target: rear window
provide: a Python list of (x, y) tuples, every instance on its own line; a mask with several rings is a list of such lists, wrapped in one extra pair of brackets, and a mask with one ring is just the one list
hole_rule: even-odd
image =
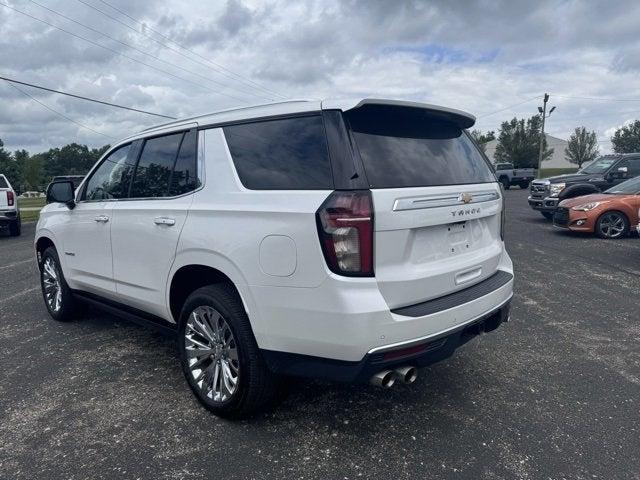
[(6, 180), (3, 176), (0, 176), (0, 188), (9, 188), (8, 184)]
[(240, 180), (246, 188), (258, 190), (292, 190), (333, 189), (333, 180), (322, 118), (318, 115), (313, 115), (235, 125), (224, 127), (224, 134)]
[(386, 109), (382, 108), (372, 109), (361, 108), (345, 113), (362, 160), (367, 178), (371, 188), (392, 188), (466, 184), (496, 182), (490, 166), (464, 131), (454, 123), (446, 120), (441, 114), (434, 114), (427, 110), (404, 108)]

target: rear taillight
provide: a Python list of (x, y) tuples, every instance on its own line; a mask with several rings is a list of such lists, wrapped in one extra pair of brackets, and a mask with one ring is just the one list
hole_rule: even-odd
[(373, 276), (373, 212), (371, 194), (369, 190), (358, 190), (354, 191), (335, 191), (326, 199), (317, 212), (316, 217), (320, 240), (325, 258), (330, 270), (337, 274), (349, 276)]
[(14, 193), (11, 191), (7, 191), (7, 198), (8, 206), (13, 206), (15, 201)]

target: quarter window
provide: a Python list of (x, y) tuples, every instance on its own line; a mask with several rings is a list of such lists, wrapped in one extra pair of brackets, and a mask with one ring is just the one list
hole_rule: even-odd
[(104, 200), (126, 198), (128, 193), (129, 185), (135, 162), (128, 159), (131, 146), (130, 144), (121, 147), (111, 152), (95, 171), (87, 183), (85, 198), (87, 200)]
[(240, 180), (246, 188), (258, 190), (284, 190), (333, 189), (333, 180), (322, 118), (318, 115), (265, 121), (235, 125), (224, 127), (224, 134)]

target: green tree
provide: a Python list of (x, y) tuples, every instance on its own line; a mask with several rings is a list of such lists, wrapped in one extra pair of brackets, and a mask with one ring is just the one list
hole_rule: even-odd
[(0, 139), (0, 173), (4, 174), (17, 192), (21, 191), (21, 167), (4, 147), (4, 143)]
[(85, 175), (96, 162), (109, 147), (108, 145), (98, 148), (90, 149), (85, 145), (81, 145), (76, 143), (72, 143), (59, 148), (53, 148), (48, 151), (41, 154), (42, 161), (45, 179), (47, 183), (53, 176), (68, 175)]
[(483, 151), (485, 150), (486, 144), (490, 141), (494, 140), (496, 137), (494, 131), (488, 131), (485, 133), (481, 133), (483, 132), (479, 130), (475, 129), (470, 132), (471, 135)]
[[(514, 167), (519, 168), (536, 168), (538, 164), (539, 147), (541, 127), (541, 118), (538, 114), (526, 120), (514, 118), (510, 121), (502, 123), (494, 156), (495, 163), (513, 163)], [(553, 155), (554, 149), (548, 148), (546, 138), (543, 138), (543, 152), (542, 161), (547, 160)]]
[(577, 164), (580, 169), (584, 163), (588, 163), (594, 160), (599, 154), (596, 135), (595, 131), (589, 131), (583, 126), (581, 127), (577, 127), (568, 140), (568, 144), (564, 152), (566, 160), (573, 164)]
[(635, 120), (634, 122), (626, 126), (624, 126), (616, 130), (614, 134), (611, 138), (613, 149), (615, 153), (631, 153), (640, 152), (640, 120)]
[(43, 178), (43, 166), (42, 157), (39, 155), (30, 156), (26, 150), (14, 152), (14, 156), (18, 162), (22, 164), (22, 175), (23, 187), (25, 191), (43, 191), (46, 183)]

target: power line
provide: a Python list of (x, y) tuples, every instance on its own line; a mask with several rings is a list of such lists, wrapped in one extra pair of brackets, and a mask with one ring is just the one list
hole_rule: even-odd
[(116, 138), (93, 129), (79, 122), (78, 122), (62, 113), (45, 104), (34, 97), (8, 81), (7, 82), (10, 86), (29, 98), (42, 106), (47, 109), (63, 118), (81, 127), (103, 136), (111, 139), (116, 141)]
[(536, 96), (523, 101), (503, 108), (492, 112), (477, 116), (478, 119), (493, 115), (518, 106), (522, 105), (538, 98), (538, 96)]
[[(124, 42), (88, 25), (82, 23), (59, 12), (39, 3), (34, 0), (28, 0), (32, 3), (40, 7), (82, 27), (138, 52), (155, 60), (203, 79), (209, 82), (211, 82), (223, 88), (228, 88), (228, 86), (209, 77), (167, 61), (159, 57), (144, 51), (128, 43)], [(234, 88), (236, 90), (242, 93), (253, 95), (257, 95), (252, 92), (248, 92)], [(243, 100), (241, 98), (233, 97), (239, 100)]]
[(0, 1), (0, 5), (1, 5), (14, 11), (68, 34), (74, 37), (111, 52), (117, 55), (153, 69), (177, 79), (187, 82), (217, 94), (236, 99), (245, 102), (242, 99), (226, 93), (217, 91), (193, 81), (159, 68), (113, 49), (105, 46), (79, 35), (22, 11), (8, 5)]
[(4, 80), (13, 84), (19, 84), (50, 92), (59, 94), (75, 98), (109, 106), (154, 116), (175, 120), (177, 118), (169, 116), (124, 106), (83, 96), (74, 94), (37, 85), (17, 80), (2, 76), (0, 76), (0, 80)]
[[(184, 46), (167, 36), (161, 33), (129, 15), (122, 10), (104, 0), (98, 0), (102, 3), (108, 6), (143, 27), (148, 29), (163, 38), (178, 46), (180, 48), (200, 58), (208, 63), (225, 71), (242, 81), (243, 80), (264, 91), (284, 98), (288, 98), (273, 90), (269, 89), (250, 79), (242, 75), (237, 73), (218, 63), (212, 61), (192, 50)], [(229, 77), (223, 73), (219, 72), (222, 75)]]
[(209, 65), (187, 56), (179, 50), (148, 35), (143, 32), (139, 31), (128, 24), (87, 2), (83, 0), (76, 0), (79, 2), (108, 18), (141, 35), (178, 54), (191, 61), (212, 69), (219, 74), (235, 81), (239, 81), (252, 88), (261, 90), (271, 95), (275, 95), (285, 99), (286, 97), (247, 78), (230, 70), (222, 65), (212, 61), (193, 51), (175, 41), (170, 38), (129, 15), (120, 9), (104, 1), (99, 0), (104, 4), (145, 28), (176, 45), (180, 48), (203, 60), (209, 64)]
[(605, 97), (589, 97), (577, 96), (557, 95), (553, 95), (560, 98), (572, 99), (587, 100), (603, 101), (626, 102), (640, 102), (640, 98), (630, 99), (607, 98)]

